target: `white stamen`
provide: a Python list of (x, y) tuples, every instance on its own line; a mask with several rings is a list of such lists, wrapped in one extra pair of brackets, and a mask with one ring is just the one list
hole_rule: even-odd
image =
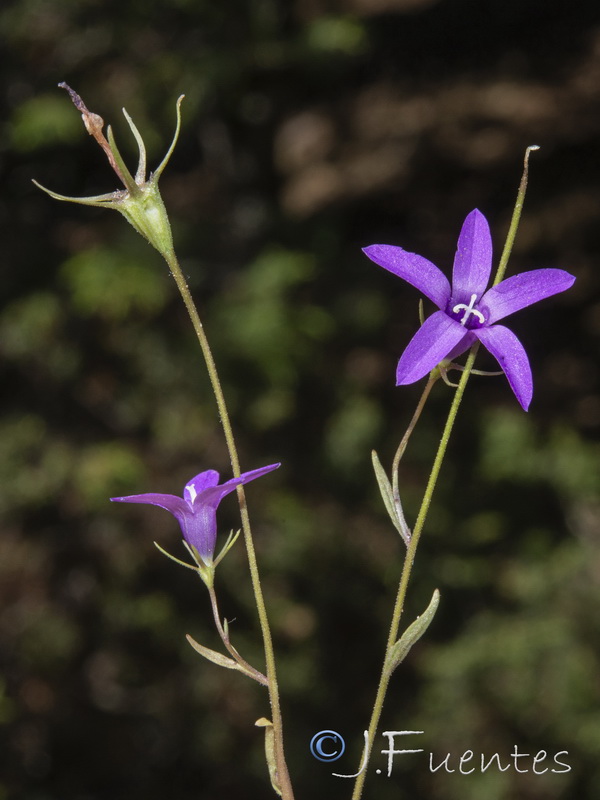
[(190, 496), (191, 502), (193, 503), (197, 495), (197, 493), (193, 484), (189, 484), (186, 488)]
[(471, 314), (476, 315), (482, 325), (485, 321), (484, 315), (473, 307), (477, 298), (477, 294), (471, 294), (470, 305), (462, 304), (458, 304), (452, 309), (454, 313), (457, 313), (464, 308), (465, 312), (460, 322), (464, 327), (468, 319)]

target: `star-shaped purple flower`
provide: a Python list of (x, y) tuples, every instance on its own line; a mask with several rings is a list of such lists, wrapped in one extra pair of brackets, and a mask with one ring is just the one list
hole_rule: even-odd
[(365, 254), (374, 262), (407, 281), (434, 302), (440, 310), (428, 317), (403, 352), (397, 367), (397, 385), (410, 384), (425, 376), (445, 359), (452, 359), (465, 352), (478, 339), (498, 361), (523, 409), (527, 410), (531, 401), (533, 389), (531, 370), (526, 352), (515, 334), (498, 322), (505, 317), (534, 303), (570, 288), (576, 279), (564, 270), (547, 268), (521, 273), (506, 279), (486, 291), (492, 267), (492, 245), (488, 221), (476, 208), (466, 217), (461, 230), (454, 262), (452, 287), (442, 272), (432, 263), (423, 257), (392, 245), (373, 245), (364, 249)]
[(244, 473), (238, 478), (233, 478), (219, 486), (219, 473), (214, 470), (207, 470), (196, 475), (184, 488), (183, 497), (166, 494), (150, 493), (130, 496), (110, 498), (114, 502), (152, 504), (165, 509), (175, 516), (179, 523), (186, 543), (195, 548), (202, 559), (208, 563), (212, 562), (216, 542), (217, 532), (216, 510), (222, 499), (239, 485), (244, 484), (278, 468), (281, 464), (278, 463)]

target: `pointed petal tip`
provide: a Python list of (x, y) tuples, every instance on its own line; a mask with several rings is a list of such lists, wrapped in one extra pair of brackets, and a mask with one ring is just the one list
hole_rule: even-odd
[(232, 479), (233, 481), (237, 480), (243, 483), (254, 479), (275, 470), (281, 466), (281, 461), (273, 464), (253, 470), (248, 471), (243, 473), (238, 479)]
[[(378, 265), (383, 267), (391, 272), (389, 253), (386, 253), (386, 247), (385, 245), (373, 244), (365, 247), (361, 248), (363, 254), (373, 262)], [(401, 247), (396, 249), (400, 251)], [(396, 247), (394, 246), (387, 246), (388, 247)]]
[(483, 223), (489, 227), (489, 223), (486, 216), (478, 208), (474, 208), (467, 214), (464, 220), (463, 225), (468, 222), (474, 222), (475, 224), (479, 223), (479, 224)]
[(482, 217), (486, 219), (484, 214), (477, 208), (475, 208), (466, 216), (470, 216), (472, 215)]
[(513, 380), (505, 373), (514, 394), (519, 404), (525, 412), (528, 412), (532, 400), (533, 390), (533, 386), (522, 388), (515, 385)]
[(375, 243), (362, 248), (362, 252), (372, 261), (390, 271), (395, 272), (394, 265), (398, 259), (408, 252), (398, 245), (390, 245)]
[(563, 271), (567, 277), (566, 281), (568, 281), (568, 287), (566, 288), (571, 288), (575, 282), (576, 280), (576, 276), (572, 275), (572, 274), (565, 270)]
[(396, 386), (410, 385), (411, 384), (417, 382), (420, 378), (415, 379), (411, 377), (406, 369), (400, 369), (400, 361), (396, 371)]
[[(275, 463), (274, 463), (258, 469), (250, 471), (252, 473), (260, 471), (266, 470), (270, 471), (278, 468), (281, 466), (281, 462), (277, 462)], [(246, 474), (248, 473), (243, 473)]]

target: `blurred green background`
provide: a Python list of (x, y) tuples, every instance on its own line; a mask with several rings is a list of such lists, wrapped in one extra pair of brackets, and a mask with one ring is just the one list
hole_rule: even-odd
[[(405, 618), (421, 613), (438, 586), (443, 600), (433, 625), (395, 676), (381, 730), (424, 730), (407, 745), (427, 752), (398, 758), (391, 779), (374, 773), (386, 765), (379, 737), (365, 797), (439, 800), (596, 798), (600, 779), (600, 397), (598, 363), (600, 328), (600, 6), (593, 0), (225, 0), (24, 0), (4, 3), (0, 12), (2, 93), (0, 226), (2, 240), (0, 494), (3, 521), (0, 539), (0, 800), (246, 800), (271, 797), (256, 718), (269, 713), (263, 689), (203, 661), (185, 644), (185, 632), (215, 648), (206, 593), (200, 582), (159, 555), (152, 540), (182, 556), (176, 522), (158, 508), (110, 506), (109, 496), (159, 490), (179, 494), (189, 477), (209, 467), (231, 475), (201, 357), (174, 285), (159, 257), (116, 213), (54, 202), (31, 185), (31, 177), (60, 193), (89, 196), (119, 187), (58, 81), (67, 81), (114, 127), (123, 154), (135, 165), (135, 146), (120, 110), (125, 105), (148, 142), (150, 163), (157, 166), (173, 133), (176, 97), (185, 92), (183, 134), (161, 184), (184, 269), (203, 316), (223, 378), (245, 470), (282, 460), (282, 469), (247, 488), (280, 664), (289, 760), (298, 798), (348, 798), (351, 784), (330, 772), (354, 773), (374, 694), (403, 548), (382, 510), (369, 460), (374, 447), (388, 466), (421, 387), (394, 388), (395, 362), (418, 324), (417, 292), (366, 260), (359, 248), (375, 242), (399, 244), (450, 270), (460, 224), (474, 206), (488, 216), (498, 253), (509, 222), (526, 145), (535, 144), (528, 199), (509, 272), (557, 265), (578, 276), (574, 289), (509, 320), (530, 353), (536, 387), (530, 414), (523, 414), (503, 377), (471, 380), (419, 554)], [(243, 549), (237, 546), (218, 571), (221, 602), (239, 649), (260, 666), (261, 656)], [(452, 395), (442, 384), (435, 391), (403, 462), (401, 478), (408, 519), (413, 520)], [(568, 751), (569, 773), (500, 771), (430, 774), (427, 755), (498, 752), (506, 764), (515, 746), (524, 753)], [(308, 752), (310, 737), (326, 727), (344, 735), (348, 753), (334, 765), (319, 763)], [(222, 531), (239, 524), (233, 497), (219, 511)]]

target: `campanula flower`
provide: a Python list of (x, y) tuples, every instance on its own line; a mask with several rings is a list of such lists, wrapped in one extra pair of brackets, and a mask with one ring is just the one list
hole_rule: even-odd
[(423, 257), (392, 245), (373, 245), (364, 249), (365, 254), (374, 262), (407, 281), (436, 304), (439, 310), (426, 319), (402, 354), (397, 367), (396, 384), (403, 385), (419, 381), (445, 359), (452, 359), (467, 351), (477, 338), (497, 360), (505, 374), (514, 393), (524, 410), (528, 409), (533, 393), (532, 375), (527, 355), (521, 343), (511, 330), (497, 323), (505, 317), (534, 303), (570, 288), (576, 279), (566, 271), (548, 268), (524, 272), (508, 278), (487, 290), (492, 264), (492, 244), (488, 221), (476, 208), (466, 217), (461, 230), (454, 262), (452, 286), (439, 268)]
[(225, 496), (235, 490), (237, 486), (247, 483), (277, 468), (281, 465), (277, 463), (244, 473), (238, 478), (234, 478), (219, 485), (219, 473), (214, 470), (207, 470), (196, 475), (184, 488), (183, 497), (167, 494), (149, 493), (137, 495), (111, 498), (113, 502), (135, 503), (156, 505), (170, 512), (179, 522), (185, 542), (195, 550), (205, 564), (212, 564), (217, 535), (217, 526), (216, 513), (218, 505)]
[(107, 136), (103, 134), (104, 120), (100, 116), (88, 110), (80, 96), (64, 82), (58, 85), (67, 90), (76, 108), (80, 111), (86, 129), (104, 151), (113, 170), (125, 188), (106, 194), (79, 198), (61, 195), (44, 187), (36, 181), (32, 181), (54, 199), (86, 205), (115, 209), (120, 212), (141, 235), (145, 238), (164, 256), (169, 255), (173, 249), (171, 229), (165, 207), (158, 188), (158, 181), (172, 154), (179, 135), (181, 124), (180, 106), (184, 95), (179, 97), (176, 107), (177, 120), (175, 133), (171, 144), (159, 167), (147, 177), (146, 149), (142, 137), (127, 111), (123, 109), (124, 115), (138, 146), (139, 156), (138, 165), (135, 177), (131, 175), (117, 147), (111, 127), (107, 127)]

